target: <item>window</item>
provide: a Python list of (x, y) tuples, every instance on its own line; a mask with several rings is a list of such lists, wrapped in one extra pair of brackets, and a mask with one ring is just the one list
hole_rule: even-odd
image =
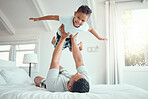
[[(16, 66), (21, 67), (28, 67), (28, 64), (23, 64), (23, 60), (24, 54), (33, 53), (37, 53), (37, 44), (21, 44), (17, 45), (0, 45), (0, 59), (7, 60), (15, 61), (16, 62)], [(36, 66), (32, 64), (32, 68), (34, 66)]]
[(126, 10), (122, 11), (122, 24), (123, 24), (122, 28), (124, 36), (124, 50), (125, 62), (125, 66), (148, 66), (148, 9), (140, 9), (136, 10)]
[[(23, 45), (16, 45), (16, 66), (18, 66), (23, 67), (21, 66), (25, 67), (23, 66), (28, 66), (28, 64), (23, 64), (23, 60), (24, 54), (35, 53), (35, 48), (36, 50), (35, 44), (25, 44)], [(35, 64), (32, 64), (32, 68), (34, 65)]]
[(10, 47), (10, 45), (0, 45), (0, 59), (7, 60), (9, 60)]

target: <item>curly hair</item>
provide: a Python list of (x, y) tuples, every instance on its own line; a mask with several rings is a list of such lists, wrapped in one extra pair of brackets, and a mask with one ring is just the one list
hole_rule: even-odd
[(90, 87), (89, 86), (89, 82), (84, 78), (79, 79), (78, 81), (74, 82), (71, 88), (71, 92), (75, 92), (84, 93), (89, 92)]
[(77, 12), (81, 12), (87, 15), (89, 15), (93, 12), (92, 11), (87, 5), (82, 5), (78, 8)]

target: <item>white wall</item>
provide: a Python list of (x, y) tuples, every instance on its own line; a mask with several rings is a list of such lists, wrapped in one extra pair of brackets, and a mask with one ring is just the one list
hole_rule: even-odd
[(148, 90), (148, 84), (147, 86), (148, 82), (148, 71), (124, 71), (123, 74), (123, 83), (129, 84), (142, 88), (146, 90)]

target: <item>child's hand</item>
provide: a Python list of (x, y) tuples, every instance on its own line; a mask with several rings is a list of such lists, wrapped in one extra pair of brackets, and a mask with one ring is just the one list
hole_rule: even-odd
[(38, 21), (39, 21), (39, 18), (29, 18), (29, 20)]
[(99, 40), (103, 40), (107, 41), (109, 39), (103, 38), (99, 38)]

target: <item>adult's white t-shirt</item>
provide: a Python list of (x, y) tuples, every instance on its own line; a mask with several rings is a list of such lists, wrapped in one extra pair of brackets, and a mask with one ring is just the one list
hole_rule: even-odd
[[(70, 79), (71, 75), (65, 70), (64, 69), (63, 73), (59, 74), (59, 70), (55, 68), (54, 69), (50, 69), (48, 72), (46, 80), (46, 84), (47, 90), (51, 91), (52, 92), (63, 92), (68, 91), (68, 87), (67, 86), (68, 82)], [(85, 67), (86, 66), (79, 66), (81, 67), (77, 68), (77, 72), (81, 74), (82, 75), (84, 75), (84, 77), (89, 83), (91, 86), (89, 74), (88, 73)]]

